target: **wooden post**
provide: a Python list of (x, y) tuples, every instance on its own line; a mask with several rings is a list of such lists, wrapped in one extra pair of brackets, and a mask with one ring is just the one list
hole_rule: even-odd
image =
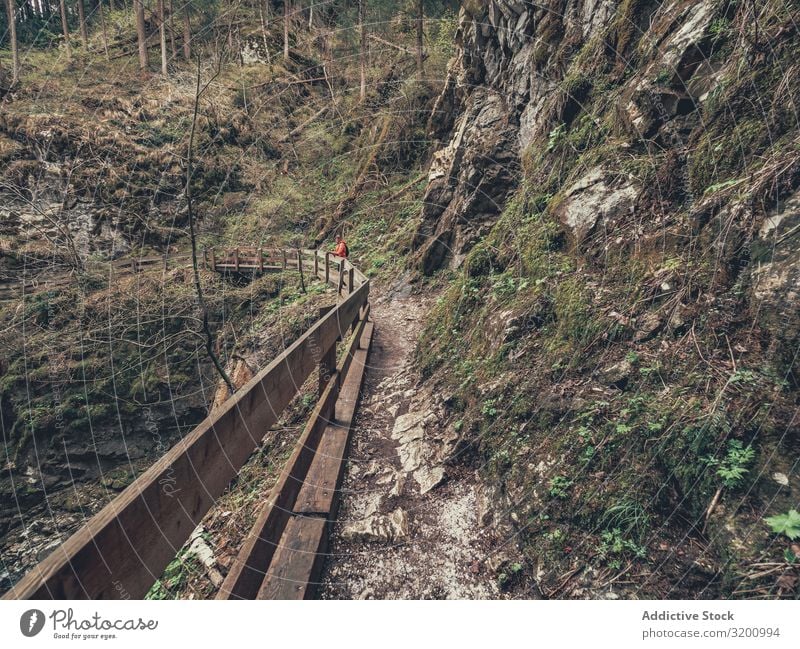
[(315, 278), (319, 279), (319, 250), (314, 250), (314, 272)]
[[(353, 321), (351, 329), (351, 333), (355, 333), (359, 326), (360, 322), (363, 317), (363, 311), (360, 307)], [(355, 346), (356, 350), (361, 348), (360, 339), (356, 341)]]
[(328, 283), (330, 282), (330, 262), (331, 252), (325, 252), (325, 282)]
[(239, 248), (235, 248), (234, 251), (234, 263), (236, 272), (240, 271), (239, 270)]
[(340, 294), (343, 288), (344, 284), (344, 264), (340, 262), (339, 271), (339, 275), (337, 289), (337, 294)]
[(283, 269), (287, 269), (287, 258), (286, 251), (287, 250), (283, 249), (281, 250), (282, 256), (282, 263)]
[(301, 252), (299, 248), (297, 250), (297, 262), (301, 285), (301, 290), (304, 295), (306, 291), (303, 269), (302, 265)]
[[(319, 365), (319, 394), (321, 397), (324, 391), (332, 377), (336, 369), (336, 341), (334, 341), (330, 348), (322, 354)], [(331, 310), (333, 306), (320, 307), (319, 313), (321, 318)]]
[(263, 274), (264, 268), (263, 249), (259, 247), (257, 252), (258, 256), (258, 263), (259, 269)]
[(355, 268), (351, 267), (348, 272), (349, 277), (348, 278), (349, 289), (348, 293), (352, 293), (354, 290), (354, 269)]
[(213, 246), (211, 249), (211, 269), (212, 271), (216, 271), (216, 258), (215, 249)]

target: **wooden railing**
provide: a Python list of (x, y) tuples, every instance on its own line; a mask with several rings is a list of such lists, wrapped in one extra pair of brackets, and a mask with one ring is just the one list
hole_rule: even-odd
[[(184, 253), (154, 257), (121, 259), (110, 262), (95, 262), (87, 264), (83, 272), (107, 273), (117, 277), (152, 270), (160, 270), (165, 271), (174, 268), (186, 266), (187, 261), (191, 259), (191, 255)], [(26, 279), (0, 282), (0, 301), (4, 301), (16, 299), (23, 295), (28, 295), (69, 285), (75, 283), (78, 277), (78, 270), (64, 270), (60, 272), (49, 272), (45, 269), (38, 274)]]
[[(255, 596), (264, 567), (272, 558), (270, 547), (286, 526), (289, 511), (319, 441), (322, 419), (329, 414), (361, 341), (369, 311), (369, 280), (348, 261), (324, 252), (302, 250), (293, 254), (297, 270), (306, 270), (335, 287), (340, 299), (301, 336), (82, 527), (26, 575), (3, 598), (114, 599), (122, 597), (139, 598), (144, 596), (219, 496), (224, 491), (316, 367), (320, 368), (321, 400), (259, 519), (261, 526), (247, 541), (227, 580), (222, 594), (235, 597)], [(347, 339), (350, 328), (354, 331), (343, 360), (336, 366), (336, 341)], [(293, 251), (287, 251), (285, 267), (289, 268)]]
[(224, 250), (213, 248), (203, 250), (203, 262), (206, 269), (223, 273), (230, 272), (247, 273), (256, 271), (261, 272), (292, 269), (304, 272), (310, 272), (327, 282), (332, 282), (335, 276), (339, 292), (346, 286), (351, 293), (357, 277), (362, 284), (367, 278), (347, 260), (339, 257), (332, 252), (304, 249), (268, 249), (249, 247), (238, 247)]

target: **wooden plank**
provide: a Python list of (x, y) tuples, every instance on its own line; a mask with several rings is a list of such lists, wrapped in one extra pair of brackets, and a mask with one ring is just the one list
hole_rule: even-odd
[(334, 502), (337, 498), (345, 464), (344, 460), (349, 440), (349, 426), (345, 427), (337, 423), (329, 425), (324, 430), (321, 441), (314, 459), (298, 496), (294, 509), (294, 513), (330, 515), (334, 508)]
[(5, 594), (4, 599), (47, 598), (118, 598), (123, 591), (133, 598), (141, 598), (171, 560), (216, 499), (229, 483), (317, 365), (321, 353), (328, 349), (350, 324), (368, 297), (368, 286), (364, 286), (321, 319), (278, 357), (178, 443), (116, 498)]
[(315, 514), (325, 514), (332, 518), (338, 503), (339, 490), (343, 476), (350, 433), (365, 372), (373, 331), (373, 323), (367, 323), (360, 337), (360, 349), (354, 352), (352, 367), (342, 386), (335, 407), (336, 413), (335, 420), (328, 425), (323, 433), (321, 442), (298, 497), (294, 510), (296, 513)]
[(312, 412), (304, 430), (271, 493), (258, 516), (215, 599), (254, 599), (273, 558), (274, 553), (312, 462), (322, 434), (332, 414), (342, 380), (347, 377), (354, 351), (359, 344), (363, 331), (363, 326), (352, 338), (347, 351), (337, 366), (337, 372), (329, 382), (322, 396)]
[(315, 577), (319, 572), (324, 560), (327, 542), (326, 519), (317, 517), (293, 516), (288, 523), (272, 564), (257, 595), (257, 599), (290, 600), (310, 599), (315, 591)]
[(337, 395), (338, 375), (334, 375), (317, 405), (267, 501), (262, 507), (255, 522), (215, 599), (254, 599), (273, 558), (274, 552), (288, 521), (297, 495), (313, 459), (325, 422), (333, 408)]

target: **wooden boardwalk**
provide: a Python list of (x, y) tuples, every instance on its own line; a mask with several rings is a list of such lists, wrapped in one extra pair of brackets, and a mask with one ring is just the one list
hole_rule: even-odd
[[(217, 598), (296, 598), (312, 596), (315, 578), (323, 560), (329, 526), (335, 512), (351, 424), (356, 407), (373, 330), (369, 317), (369, 280), (347, 260), (314, 250), (279, 251), (280, 267), (310, 273), (334, 287), (339, 298), (299, 338), (180, 441), (142, 475), (25, 576), (2, 599), (110, 599), (143, 597), (254, 451), (311, 374), (318, 368), (320, 398), (303, 432), (221, 588)], [(227, 272), (231, 259), (239, 272), (268, 269), (276, 251), (251, 256), (235, 250), (203, 257), (217, 272)], [(337, 342), (345, 343), (345, 352), (337, 362)]]

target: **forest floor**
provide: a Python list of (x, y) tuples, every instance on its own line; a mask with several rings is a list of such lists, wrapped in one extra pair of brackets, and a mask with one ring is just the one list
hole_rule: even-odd
[(496, 526), (482, 524), (481, 502), (486, 502), (477, 473), (471, 469), (446, 464), (456, 437), (439, 429), (437, 413), (418, 389), (412, 354), (425, 316), (436, 295), (418, 295), (402, 280), (374, 302), (371, 316), (376, 325), (362, 397), (353, 432), (348, 463), (342, 487), (342, 502), (334, 528), (318, 595), (323, 599), (464, 599), (495, 598), (504, 597), (490, 567), (503, 561), (508, 552), (497, 552), (501, 544)]

